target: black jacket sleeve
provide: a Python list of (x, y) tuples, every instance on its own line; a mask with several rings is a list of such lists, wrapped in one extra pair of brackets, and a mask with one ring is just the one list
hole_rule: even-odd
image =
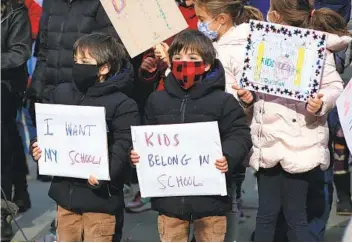
[(236, 167), (243, 162), (252, 147), (252, 142), (250, 133), (250, 129), (248, 125), (247, 119), (243, 110), (236, 99), (232, 95), (228, 97), (224, 104), (222, 116), (219, 122), (219, 126), (222, 145), (223, 154), (227, 159), (229, 166), (229, 173), (233, 173)]
[(151, 94), (148, 99), (145, 106), (145, 110), (144, 121), (145, 125), (156, 125), (156, 120), (153, 108), (155, 93), (155, 92)]
[(6, 51), (1, 52), (1, 70), (20, 67), (22, 65), (30, 58), (31, 54), (31, 46), (32, 42), (30, 22), (26, 8), (23, 6), (21, 10), (17, 10), (10, 17), (8, 29), (8, 35), (6, 41)]
[(48, 47), (47, 43), (48, 37), (48, 22), (49, 18), (48, 14), (50, 9), (51, 3), (54, 0), (44, 0), (43, 3), (43, 10), (40, 22), (40, 26), (39, 31), (37, 38), (37, 42), (35, 48), (35, 55), (37, 58), (36, 66), (33, 74), (31, 84), (27, 91), (27, 97), (31, 99), (37, 100), (41, 100), (43, 95), (44, 81), (45, 77), (44, 76), (46, 69), (47, 63)]
[(113, 137), (113, 143), (109, 147), (110, 173), (111, 180), (113, 181), (117, 179), (122, 176), (122, 173), (125, 167), (129, 165), (129, 152), (132, 145), (131, 126), (139, 125), (140, 121), (139, 112), (138, 107), (134, 100), (128, 98), (117, 107), (116, 112), (113, 119), (112, 124), (111, 132)]

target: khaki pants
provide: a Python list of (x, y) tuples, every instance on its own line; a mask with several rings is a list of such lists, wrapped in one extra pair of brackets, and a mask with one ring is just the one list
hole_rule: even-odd
[(88, 213), (78, 214), (58, 206), (56, 219), (57, 221), (57, 241), (64, 242), (80, 242), (84, 241), (89, 242), (111, 242), (115, 231), (115, 217), (116, 216), (102, 213)]
[[(224, 240), (226, 229), (226, 216), (214, 216), (212, 217), (205, 217), (194, 221), (195, 233), (195, 237), (197, 241), (202, 242), (223, 242)], [(159, 215), (158, 220), (158, 229), (161, 242), (187, 242), (189, 237), (190, 227), (190, 222), (176, 218), (168, 217), (164, 215)]]

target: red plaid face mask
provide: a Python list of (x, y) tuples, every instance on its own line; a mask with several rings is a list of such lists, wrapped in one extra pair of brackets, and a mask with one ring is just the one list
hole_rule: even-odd
[(179, 83), (182, 88), (187, 90), (187, 89), (191, 88), (195, 84), (202, 79), (202, 77), (205, 71), (205, 66), (203, 61), (194, 62), (186, 61), (173, 61), (172, 64), (172, 72), (174, 76)]

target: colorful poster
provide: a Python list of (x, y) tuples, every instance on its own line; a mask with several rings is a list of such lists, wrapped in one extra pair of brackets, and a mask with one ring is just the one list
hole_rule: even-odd
[(307, 99), (319, 90), (325, 60), (326, 50), (326, 35), (318, 31), (252, 20), (250, 24), (251, 31), (245, 49), (245, 55), (244, 68), (240, 84), (241, 87), (249, 90), (301, 101), (307, 101)]
[(336, 103), (338, 111), (340, 122), (348, 147), (352, 154), (352, 78), (347, 85), (345, 89), (339, 98)]
[(202, 195), (227, 195), (225, 174), (222, 174), (215, 166), (215, 161), (222, 157), (222, 150), (219, 130), (217, 122), (206, 122), (202, 123), (179, 124), (171, 125), (143, 126), (131, 127), (134, 150), (140, 155), (140, 161), (137, 165), (137, 173), (142, 197), (156, 197), (179, 196)]
[(123, 0), (101, 0), (101, 3), (110, 19), (121, 40), (132, 58), (138, 55), (174, 35), (187, 28), (188, 26), (175, 1), (171, 0), (135, 0), (131, 1)]

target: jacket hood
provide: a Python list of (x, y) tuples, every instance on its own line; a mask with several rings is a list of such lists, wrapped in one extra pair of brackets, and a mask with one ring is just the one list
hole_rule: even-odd
[(247, 41), (247, 40), (250, 33), (250, 28), (249, 24), (245, 23), (242, 24), (231, 28), (218, 40), (219, 41), (214, 42), (214, 46), (218, 46), (235, 45), (242, 45), (248, 42)]
[(352, 40), (352, 38), (348, 36), (340, 36), (333, 34), (327, 34), (327, 49), (333, 52), (345, 50), (347, 48), (349, 44)]
[(204, 78), (198, 83), (193, 87), (188, 90), (185, 90), (181, 88), (177, 80), (173, 76), (172, 72), (168, 75), (165, 81), (165, 90), (170, 94), (177, 97), (182, 97), (187, 94), (192, 98), (195, 99), (202, 97), (216, 90), (225, 90), (225, 72), (223, 67), (220, 61), (216, 59), (214, 64), (209, 72), (206, 73)]
[(90, 96), (98, 97), (119, 91), (121, 92), (128, 93), (128, 91), (132, 88), (134, 79), (134, 71), (132, 65), (129, 61), (126, 61), (125, 65), (122, 67), (121, 71), (112, 76), (107, 80), (101, 83), (97, 83), (89, 89), (88, 94)]

